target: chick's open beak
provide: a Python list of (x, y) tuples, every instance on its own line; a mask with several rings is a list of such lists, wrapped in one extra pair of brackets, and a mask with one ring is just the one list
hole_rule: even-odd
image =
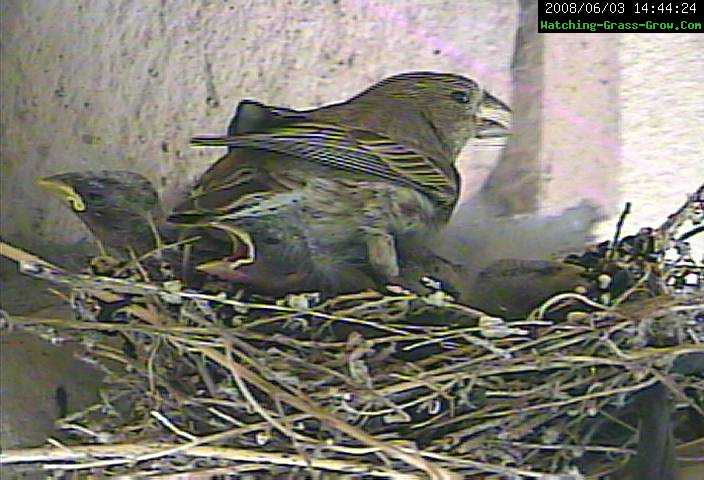
[(478, 107), (476, 120), (477, 122), (477, 138), (492, 138), (509, 136), (512, 122), (512, 111), (505, 103), (490, 94), (485, 92), (482, 100)]
[(232, 281), (243, 281), (247, 279), (246, 273), (237, 262), (231, 262), (226, 259), (216, 260), (207, 262), (196, 266), (196, 270), (213, 276)]
[(197, 266), (196, 270), (218, 278), (218, 279), (228, 281), (257, 289), (260, 293), (279, 297), (293, 291), (300, 291), (306, 279), (307, 272), (296, 272), (288, 273), (274, 270), (266, 263), (254, 263), (243, 265), (238, 265), (226, 259), (208, 262)]
[(47, 178), (40, 179), (36, 182), (38, 186), (68, 202), (71, 207), (74, 211), (81, 212), (86, 210), (83, 200), (73, 187), (54, 177), (45, 177)]

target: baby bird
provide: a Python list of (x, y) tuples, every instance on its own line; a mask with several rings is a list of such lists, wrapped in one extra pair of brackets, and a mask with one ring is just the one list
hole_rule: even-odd
[(139, 256), (157, 247), (159, 240), (157, 225), (163, 223), (164, 217), (158, 196), (151, 182), (141, 175), (132, 171), (101, 171), (73, 172), (50, 176), (36, 181), (39, 186), (64, 200), (73, 213), (77, 215), (97, 239), (102, 255), (109, 253), (123, 259), (128, 258), (130, 249)]
[[(129, 249), (141, 254), (156, 248), (156, 233), (169, 243), (184, 235), (201, 237), (191, 245), (193, 261), (200, 262), (199, 271), (259, 294), (276, 296), (305, 291), (319, 291), (324, 297), (370, 289), (383, 290), (389, 282), (377, 276), (365, 245), (357, 239), (367, 232), (348, 229), (337, 217), (367, 215), (361, 205), (369, 201), (370, 189), (349, 189), (327, 180), (317, 179), (296, 192), (285, 192), (222, 218), (220, 223), (178, 226), (163, 222), (157, 194), (152, 184), (141, 175), (130, 172), (97, 171), (68, 173), (45, 178), (37, 183), (63, 199), (109, 251), (127, 254)], [(437, 253), (438, 245), (445, 242), (442, 234), (431, 243), (416, 242), (397, 259), (399, 270), (394, 283), (417, 292), (428, 291), (422, 277), (427, 276), (439, 281), (441, 288), (462, 302), (495, 314), (511, 318), (523, 316), (532, 308), (553, 294), (571, 290), (584, 282), (580, 275), (584, 269), (558, 262), (502, 259), (475, 273), (470, 259), (455, 258), (450, 262)], [(391, 196), (390, 190), (375, 199), (384, 215), (374, 219), (379, 228), (407, 228), (402, 222), (426, 220), (395, 209), (389, 204), (402, 204), (403, 200)], [(171, 250), (166, 259), (175, 265), (184, 263), (184, 250)], [(332, 203), (325, 201), (331, 189), (346, 197), (344, 202)], [(242, 232), (239, 244), (228, 239), (233, 231)], [(189, 267), (183, 275), (196, 273)]]
[[(248, 207), (220, 217), (213, 224), (224, 224), (246, 231), (253, 239), (256, 253), (254, 265), (242, 270), (240, 259), (236, 257), (228, 269), (228, 259), (200, 267), (198, 269), (233, 281), (245, 271), (293, 271), (297, 269), (299, 274), (292, 279), (307, 279), (300, 285), (329, 292), (351, 291), (374, 285), (373, 279), (380, 270), (385, 278), (397, 278), (399, 274), (397, 257), (388, 258), (384, 255), (396, 252), (395, 248), (388, 248), (393, 241), (387, 231), (404, 232), (417, 227), (428, 221), (422, 211), (412, 212), (404, 206), (418, 200), (415, 192), (393, 188), (386, 184), (380, 184), (375, 188), (357, 188), (340, 181), (316, 178), (297, 190), (276, 194)], [(359, 285), (339, 279), (347, 276), (362, 281)], [(341, 201), (329, 202), (331, 195), (337, 196)], [(408, 199), (398, 197), (410, 193)], [(350, 285), (340, 289), (340, 284)]]

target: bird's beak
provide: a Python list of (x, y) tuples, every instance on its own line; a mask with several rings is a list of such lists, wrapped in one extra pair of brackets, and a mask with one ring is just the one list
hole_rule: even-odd
[(509, 136), (512, 122), (512, 112), (510, 108), (500, 100), (485, 92), (482, 100), (478, 107), (476, 119), (477, 125), (477, 138), (489, 138), (504, 137)]
[(75, 189), (66, 183), (55, 177), (48, 177), (37, 180), (36, 184), (40, 187), (49, 192), (68, 202), (72, 209), (77, 212), (81, 212), (86, 210), (86, 208), (82, 198), (75, 190)]
[(234, 281), (244, 281), (248, 278), (244, 271), (240, 267), (241, 263), (228, 261), (226, 258), (221, 260), (217, 260), (206, 262), (196, 266), (197, 271), (223, 279)]

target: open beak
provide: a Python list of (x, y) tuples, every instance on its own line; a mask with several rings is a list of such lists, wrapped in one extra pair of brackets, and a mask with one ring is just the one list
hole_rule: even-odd
[(196, 270), (225, 280), (240, 282), (246, 282), (248, 279), (246, 272), (238, 262), (232, 262), (224, 259), (206, 262), (196, 266)]
[(509, 136), (512, 122), (512, 112), (510, 108), (500, 100), (490, 94), (485, 92), (482, 101), (479, 105), (476, 118), (477, 126), (476, 137), (481, 139), (486, 138), (491, 138), (504, 137)]
[(85, 205), (80, 195), (75, 190), (75, 189), (55, 176), (37, 180), (36, 184), (43, 189), (52, 194), (57, 196), (63, 200), (68, 202), (73, 210), (79, 212), (85, 211), (86, 209)]
[(259, 293), (278, 297), (293, 292), (302, 291), (307, 276), (307, 272), (295, 272), (289, 273), (273, 271), (265, 264), (257, 264), (237, 265), (227, 259), (222, 259), (205, 263), (197, 266), (196, 270), (221, 279), (254, 289)]

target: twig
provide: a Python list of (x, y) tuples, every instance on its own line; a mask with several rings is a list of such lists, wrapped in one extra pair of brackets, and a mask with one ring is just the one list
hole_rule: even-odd
[[(71, 452), (55, 448), (42, 448), (11, 450), (6, 450), (0, 453), (0, 464), (5, 465), (21, 463), (57, 462), (73, 462), (94, 458), (108, 458), (103, 461), (84, 463), (45, 464), (44, 468), (50, 470), (79, 470), (98, 467), (133, 463), (135, 459), (156, 452), (178, 447), (178, 444), (153, 444), (80, 445), (71, 447)], [(197, 457), (246, 462), (293, 466), (310, 466), (317, 469), (336, 471), (352, 474), (362, 474), (399, 480), (423, 480), (419, 476), (376, 467), (360, 462), (346, 460), (305, 458), (292, 453), (258, 452), (247, 449), (209, 447), (191, 447), (178, 452), (183, 455)]]
[(613, 258), (618, 248), (618, 243), (623, 225), (627, 216), (631, 210), (631, 202), (626, 202), (625, 206), (619, 217), (613, 239), (609, 249), (608, 259), (610, 262)]
[(340, 420), (315, 404), (305, 394), (297, 397), (281, 391), (243, 366), (226, 357), (213, 349), (201, 349), (204, 355), (229, 369), (232, 374), (240, 376), (271, 396), (276, 396), (290, 405), (304, 412), (311, 413), (327, 425), (348, 435), (365, 444), (376, 447), (388, 455), (399, 459), (427, 473), (434, 480), (443, 480), (458, 479), (459, 477), (441, 467), (430, 464), (421, 457), (404, 451), (396, 447), (380, 441), (361, 430)]

